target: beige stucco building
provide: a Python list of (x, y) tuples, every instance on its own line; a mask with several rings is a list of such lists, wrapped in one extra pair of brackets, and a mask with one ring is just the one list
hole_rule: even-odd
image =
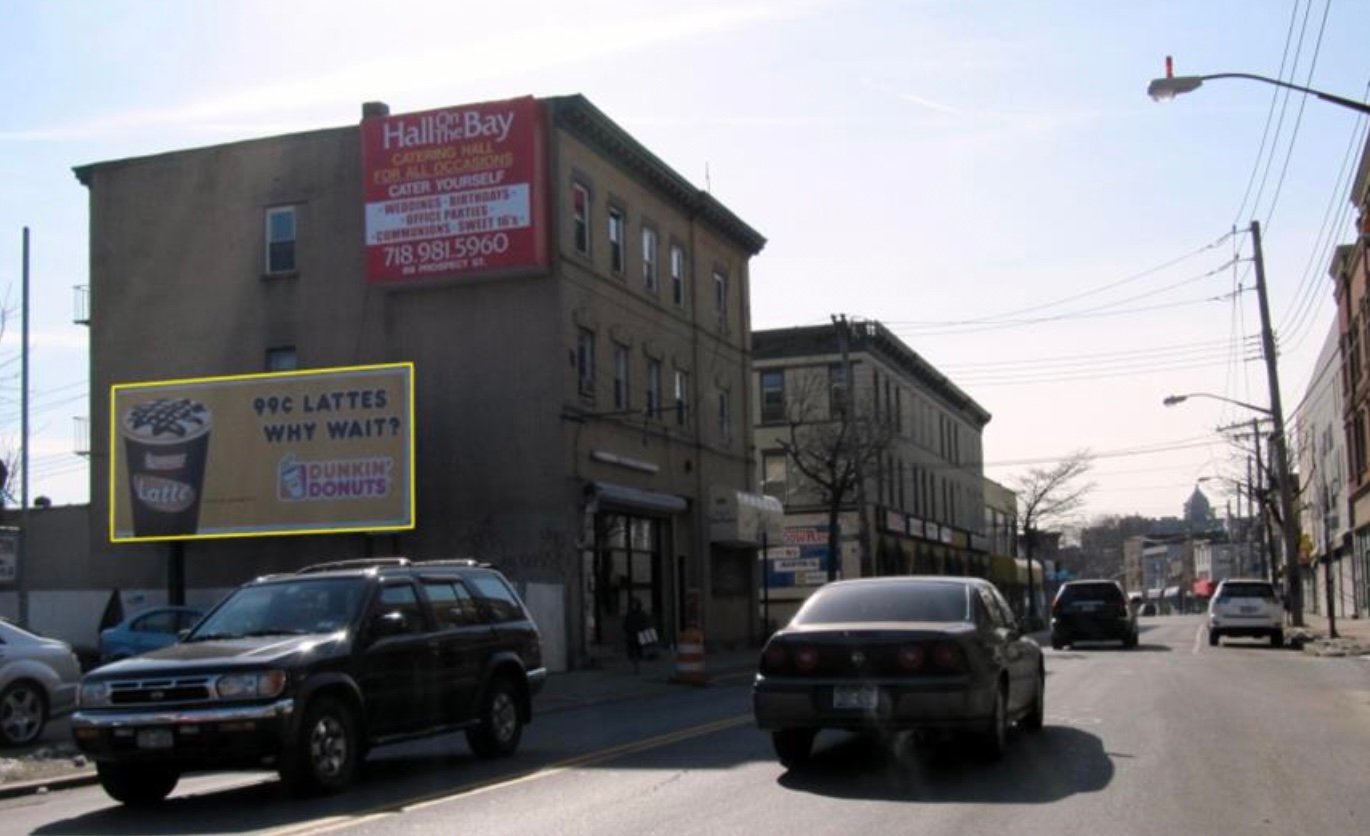
[(983, 476), (982, 432), (991, 415), (879, 322), (843, 323), (761, 331), (753, 335), (755, 375), (754, 404), (758, 476), (764, 493), (782, 499), (785, 509), (785, 542), (769, 573), (773, 611), (781, 623), (813, 589), (826, 580), (828, 509), (820, 490), (800, 472), (785, 449), (791, 423), (818, 427), (837, 421), (848, 400), (861, 421), (877, 427), (880, 449), (863, 465), (861, 489), (848, 492), (839, 514), (840, 540), (837, 573), (846, 578), (893, 574), (941, 574), (991, 576), (990, 544), (986, 530), (986, 483)]
[[(263, 572), (288, 570), (313, 561), (395, 553), (418, 557), (475, 556), (495, 563), (527, 590), (555, 663), (574, 666), (623, 645), (619, 619), (632, 597), (642, 601), (669, 642), (684, 625), (700, 625), (709, 644), (738, 644), (758, 639), (756, 551), (750, 534), (709, 525), (710, 496), (746, 491), (755, 468), (751, 450), (749, 263), (765, 244), (763, 237), (708, 193), (694, 187), (580, 95), (536, 100), (543, 205), (546, 264), (483, 275), (427, 276), (423, 282), (367, 282), (361, 124), (82, 166), (75, 172), (90, 194), (90, 415), (109, 415), (108, 388), (115, 383), (406, 361), (414, 362), (417, 521), (410, 532), (184, 541), (186, 586), (221, 589)], [(160, 566), (176, 546), (108, 544), (108, 433), (92, 432), (92, 560)], [(385, 119), (389, 109), (373, 102), (362, 119)]]

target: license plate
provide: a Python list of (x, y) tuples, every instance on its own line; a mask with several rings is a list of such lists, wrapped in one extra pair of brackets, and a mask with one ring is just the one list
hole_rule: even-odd
[(833, 703), (835, 709), (847, 709), (874, 710), (878, 704), (878, 689), (874, 686), (839, 686), (834, 688)]
[(137, 731), (136, 742), (137, 747), (141, 749), (163, 749), (172, 748), (174, 741), (173, 734), (170, 729), (145, 729)]
[(1256, 614), (1258, 612), (1258, 608), (1254, 606), (1242, 606), (1239, 608), (1241, 614), (1246, 615)]

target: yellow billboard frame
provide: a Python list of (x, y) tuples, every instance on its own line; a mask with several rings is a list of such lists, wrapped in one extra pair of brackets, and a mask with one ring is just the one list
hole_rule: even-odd
[[(400, 362), (227, 375), (169, 379), (112, 384), (109, 393), (109, 507), (109, 537), (111, 543), (135, 543), (207, 540), (358, 533), (376, 533), (413, 530), (417, 525), (416, 500), (415, 364), (411, 361)], [(404, 369), (407, 389), (406, 453), (408, 522), (396, 525), (374, 526), (350, 526), (195, 534), (116, 537), (116, 514), (118, 422), (116, 407), (119, 393), (126, 391), (177, 386), (232, 383), (248, 381), (321, 376)]]

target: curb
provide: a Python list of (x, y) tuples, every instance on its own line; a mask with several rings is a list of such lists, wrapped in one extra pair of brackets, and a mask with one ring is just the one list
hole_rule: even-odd
[(0, 783), (0, 800), (31, 794), (70, 789), (98, 783), (98, 778), (93, 768), (85, 768), (81, 772), (49, 778), (9, 783)]

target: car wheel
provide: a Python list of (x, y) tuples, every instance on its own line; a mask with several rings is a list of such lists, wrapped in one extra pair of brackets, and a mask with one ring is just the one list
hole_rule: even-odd
[(108, 795), (115, 800), (130, 806), (146, 806), (159, 803), (171, 793), (179, 781), (179, 772), (174, 768), (165, 766), (122, 764), (98, 762), (96, 766), (98, 780)]
[(1002, 685), (996, 688), (993, 713), (985, 730), (981, 733), (980, 748), (981, 753), (986, 760), (992, 761), (1001, 759), (1006, 752), (1008, 735), (1008, 723), (1005, 690)]
[(1277, 648), (1284, 646), (1284, 635), (1282, 629), (1277, 629), (1271, 633), (1271, 646)]
[(780, 763), (787, 768), (793, 769), (807, 762), (812, 750), (812, 745), (817, 733), (815, 729), (782, 729), (772, 733), (773, 746)]
[(1219, 631), (1211, 627), (1209, 630), (1208, 642), (1210, 646), (1218, 646), (1220, 642), (1220, 635)]
[(1020, 724), (1023, 729), (1032, 733), (1043, 729), (1045, 716), (1045, 672), (1041, 669), (1037, 678), (1037, 684), (1035, 697), (1029, 711), (1023, 718)]
[(0, 694), (0, 742), (8, 746), (18, 746), (31, 743), (41, 735), (47, 720), (47, 703), (45, 691), (36, 683), (24, 680), (13, 683)]
[(320, 696), (310, 702), (297, 736), (282, 755), (279, 769), (281, 777), (293, 794), (302, 795), (338, 792), (352, 783), (357, 771), (361, 748), (354, 714), (346, 704), (333, 697)]
[(1051, 640), (1051, 645), (1052, 649), (1057, 650), (1061, 650), (1065, 646), (1064, 642), (1054, 637)]
[(478, 725), (467, 730), (467, 740), (472, 750), (480, 757), (487, 758), (511, 755), (517, 748), (521, 739), (522, 723), (516, 694), (513, 684), (508, 677), (501, 676), (491, 682), (482, 704)]

